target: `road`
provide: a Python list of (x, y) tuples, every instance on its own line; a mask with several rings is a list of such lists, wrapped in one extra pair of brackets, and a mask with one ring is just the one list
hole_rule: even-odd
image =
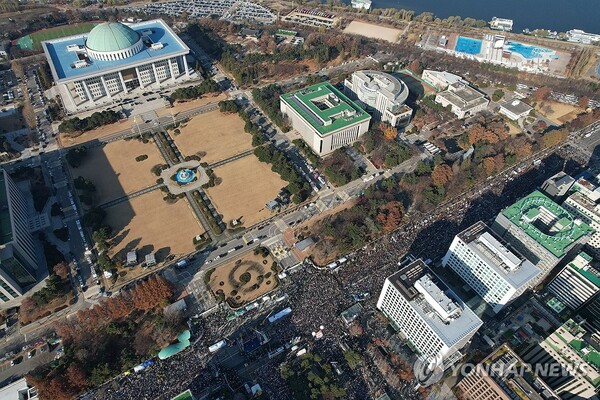
[[(50, 363), (54, 358), (58, 347), (50, 351), (49, 346), (46, 344), (36, 348), (34, 355), (30, 358), (28, 358), (28, 351), (18, 353), (14, 356), (0, 365), (0, 386), (2, 386), (6, 383), (20, 378), (30, 371), (40, 366)], [(14, 359), (21, 360), (18, 364), (11, 366), (10, 363)]]

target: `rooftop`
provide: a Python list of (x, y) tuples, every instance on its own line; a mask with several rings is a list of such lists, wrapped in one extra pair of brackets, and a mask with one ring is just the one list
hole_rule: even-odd
[(519, 115), (525, 113), (529, 113), (533, 108), (527, 104), (519, 100), (512, 100), (510, 101), (506, 101), (500, 104), (500, 107), (516, 115)]
[[(558, 397), (547, 384), (533, 373), (530, 366), (524, 363), (522, 359), (508, 346), (504, 344), (488, 356), (478, 365), (480, 373), (483, 372), (497, 383), (503, 392), (517, 399), (523, 398), (520, 393), (526, 394), (527, 398), (531, 400), (558, 399)], [(529, 372), (531, 373), (522, 373), (522, 369)]]
[(464, 81), (462, 77), (458, 75), (445, 71), (425, 70), (423, 72), (424, 75), (427, 74), (434, 76), (438, 79), (445, 81), (449, 85), (457, 82), (461, 82)]
[(486, 263), (515, 288), (521, 287), (529, 282), (537, 276), (540, 270), (532, 263), (515, 250), (510, 248), (508, 244), (494, 234), (488, 226), (480, 221), (465, 230), (458, 235), (478, 257), (486, 261)]
[(593, 259), (586, 253), (582, 252), (573, 259), (568, 265), (582, 277), (587, 280), (591, 283), (598, 288), (600, 288), (600, 272), (590, 265), (590, 261)]
[(581, 221), (574, 218), (570, 213), (537, 190), (505, 209), (502, 214), (514, 224), (519, 227), (534, 240), (557, 257), (564, 256), (572, 244), (584, 236), (593, 232), (592, 228)]
[(571, 185), (575, 182), (574, 178), (562, 171), (560, 171), (560, 172), (554, 175), (547, 180), (547, 181), (552, 182), (557, 186), (567, 185)]
[[(164, 21), (159, 19), (128, 25), (132, 30), (147, 37), (153, 43), (162, 43), (162, 48), (151, 49), (148, 45), (138, 53), (124, 59), (107, 61), (97, 60), (87, 56), (85, 49), (86, 41), (91, 33), (72, 36), (41, 42), (52, 71), (54, 81), (67, 81), (119, 70), (129, 66), (133, 66), (188, 53), (189, 49)], [(73, 68), (74, 63), (83, 59), (87, 61), (87, 66), (80, 68)], [(78, 47), (76, 51), (71, 50)], [(95, 39), (91, 38), (95, 44)]]
[(321, 136), (325, 136), (333, 132), (353, 124), (370, 119), (370, 115), (363, 110), (356, 104), (328, 82), (322, 82), (300, 90), (282, 95), (281, 99), (303, 117), (305, 121), (311, 125)]
[(458, 81), (449, 85), (447, 90), (438, 94), (441, 97), (445, 99), (453, 105), (464, 110), (468, 110), (489, 102), (485, 97), (486, 96), (462, 81)]
[(450, 347), (481, 326), (482, 322), (469, 307), (462, 302), (454, 292), (419, 259), (404, 267), (388, 278), (395, 288), (410, 304), (436, 334)]
[(379, 92), (391, 101), (396, 101), (402, 103), (406, 102), (409, 92), (407, 85), (395, 77), (387, 73), (370, 70), (365, 70), (363, 71), (358, 71), (353, 74), (359, 77), (364, 82), (363, 89), (373, 92)]
[(449, 90), (457, 96), (466, 103), (470, 103), (480, 98), (486, 97), (485, 95), (472, 87), (466, 83), (461, 81), (457, 81), (449, 85)]
[[(585, 378), (589, 381), (596, 387), (600, 387), (600, 353), (593, 347), (588, 338), (588, 332), (579, 324), (572, 320), (568, 320), (550, 336), (545, 339), (545, 343), (556, 349), (561, 349), (558, 353), (571, 363), (576, 364), (580, 362), (571, 353), (563, 350), (565, 345), (574, 352), (586, 363), (593, 368), (585, 368), (586, 373)], [(563, 346), (558, 347), (561, 341)]]

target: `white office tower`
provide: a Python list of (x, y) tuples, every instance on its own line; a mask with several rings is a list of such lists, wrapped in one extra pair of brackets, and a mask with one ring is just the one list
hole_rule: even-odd
[(403, 127), (409, 124), (413, 110), (405, 104), (409, 94), (409, 90), (407, 86), (404, 82), (389, 74), (382, 72), (370, 70), (354, 72), (344, 83), (344, 93), (372, 115), (375, 120), (389, 123), (392, 127)]
[(481, 320), (419, 259), (404, 267), (386, 279), (376, 307), (383, 312), (393, 325), (408, 341), (413, 350), (421, 357), (426, 358), (442, 357), (446, 368), (453, 364), (462, 357), (460, 350), (467, 344), (482, 324)]
[(591, 266), (592, 257), (582, 251), (571, 262), (567, 264), (548, 286), (548, 290), (556, 296), (558, 300), (572, 309), (578, 308), (600, 291), (600, 272)]
[(592, 255), (600, 259), (600, 205), (596, 203), (600, 200), (599, 197), (598, 187), (585, 179), (579, 178), (573, 186), (574, 193), (570, 194), (568, 198), (563, 202), (563, 207), (575, 216), (590, 226), (595, 231), (589, 238), (586, 245)]
[(537, 267), (542, 271), (531, 285), (539, 284), (557, 264), (565, 257), (572, 257), (578, 253), (580, 249), (594, 232), (592, 228), (574, 215), (537, 190), (505, 209), (497, 216), (492, 226), (492, 230)]
[(482, 222), (477, 223), (455, 236), (450, 248), (443, 259), (442, 264), (451, 268), (480, 296), (490, 305), (493, 311), (497, 313), (507, 304), (525, 291), (540, 273), (539, 269), (516, 251), (508, 248), (506, 243), (492, 233), (490, 229)]

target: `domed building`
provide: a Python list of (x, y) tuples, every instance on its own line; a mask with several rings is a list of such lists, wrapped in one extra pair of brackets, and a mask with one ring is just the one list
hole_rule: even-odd
[(95, 108), (102, 104), (113, 101), (114, 95), (124, 95), (136, 90), (145, 91), (176, 84), (181, 81), (192, 79), (186, 59), (189, 49), (163, 20), (153, 20), (132, 24), (125, 24), (118, 22), (106, 22), (98, 24), (88, 33), (41, 42), (51, 68), (52, 74), (66, 109), (71, 112), (76, 112)]
[(97, 60), (109, 61), (114, 60), (121, 60), (132, 56), (140, 52), (144, 47), (141, 35), (130, 27), (121, 23), (115, 22), (105, 22), (93, 28), (89, 34), (85, 42), (86, 49), (89, 56)]
[(375, 120), (389, 123), (392, 127), (403, 127), (409, 124), (412, 114), (412, 109), (405, 104), (409, 94), (409, 90), (407, 86), (404, 82), (390, 74), (378, 71), (368, 70), (354, 72), (344, 83), (344, 91), (348, 97), (354, 100), (364, 109), (372, 115)]

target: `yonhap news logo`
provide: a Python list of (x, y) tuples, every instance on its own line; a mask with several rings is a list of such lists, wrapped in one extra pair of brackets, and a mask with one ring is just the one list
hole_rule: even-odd
[(444, 374), (444, 369), (443, 356), (439, 354), (433, 357), (424, 355), (417, 358), (413, 365), (413, 371), (419, 386), (424, 387), (430, 386), (440, 381)]

